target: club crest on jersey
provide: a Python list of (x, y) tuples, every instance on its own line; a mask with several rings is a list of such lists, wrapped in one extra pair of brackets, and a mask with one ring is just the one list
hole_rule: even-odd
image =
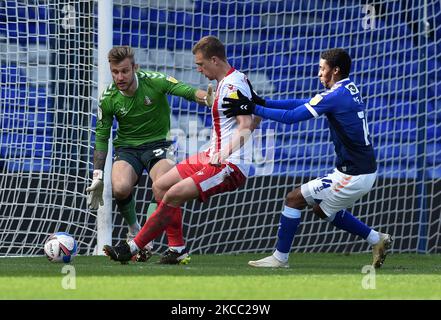
[(168, 76), (166, 79), (166, 80), (175, 84), (178, 83), (178, 80), (171, 76)]
[(147, 96), (145, 96), (144, 100), (144, 104), (147, 105), (147, 106), (152, 104), (152, 103), (151, 99)]
[(355, 95), (359, 93), (359, 91), (357, 87), (356, 87), (354, 83), (350, 82), (352, 83), (350, 83), (346, 85), (345, 84), (345, 88), (346, 88), (350, 91), (351, 95)]
[(313, 106), (317, 105), (323, 98), (323, 96), (319, 94), (316, 94), (309, 102), (310, 105)]

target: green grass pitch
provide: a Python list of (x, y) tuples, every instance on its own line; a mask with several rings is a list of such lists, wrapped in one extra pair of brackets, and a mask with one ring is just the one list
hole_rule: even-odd
[(72, 287), (75, 283), (75, 289), (63, 289), (63, 284), (71, 273), (62, 272), (63, 264), (50, 263), (43, 257), (17, 258), (0, 258), (0, 299), (147, 299), (170, 300), (180, 299), (197, 300), (250, 300), (323, 299), (441, 299), (441, 255), (391, 254), (387, 258), (384, 266), (375, 272), (375, 281), (370, 280), (371, 289), (363, 289), (363, 283), (371, 273), (362, 273), (362, 267), (371, 263), (371, 254), (344, 254), (292, 253), (290, 259), (290, 269), (260, 269), (249, 267), (246, 261), (267, 256), (262, 254), (216, 255), (192, 255), (191, 264), (179, 266), (161, 265), (157, 263), (159, 258), (156, 254), (149, 262), (124, 265), (111, 261), (102, 256), (78, 256), (70, 265), (75, 267), (75, 282), (68, 282)]

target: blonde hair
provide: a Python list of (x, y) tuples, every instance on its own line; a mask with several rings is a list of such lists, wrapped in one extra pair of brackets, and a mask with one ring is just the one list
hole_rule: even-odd
[(131, 47), (127, 46), (116, 46), (118, 47), (114, 47), (109, 51), (108, 55), (108, 59), (109, 63), (118, 63), (122, 62), (125, 58), (130, 58), (133, 66), (135, 63), (135, 57), (134, 59), (135, 54), (134, 50)]
[(223, 43), (219, 39), (214, 36), (205, 36), (198, 41), (193, 47), (192, 52), (194, 54), (199, 51), (201, 52), (204, 58), (208, 59), (215, 56), (225, 61), (227, 60), (226, 56), (225, 47)]

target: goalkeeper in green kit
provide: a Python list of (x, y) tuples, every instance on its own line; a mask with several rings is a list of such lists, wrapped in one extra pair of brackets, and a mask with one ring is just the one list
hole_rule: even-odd
[[(133, 49), (126, 46), (112, 48), (108, 54), (108, 58), (113, 81), (102, 94), (99, 102), (94, 155), (94, 168), (92, 185), (86, 189), (88, 195), (88, 206), (92, 209), (98, 209), (99, 205), (103, 205), (103, 172), (108, 150), (108, 140), (110, 136), (114, 117), (118, 122), (117, 135), (113, 142), (115, 150), (114, 162), (112, 168), (112, 192), (119, 210), (129, 227), (128, 239), (133, 239), (141, 228), (135, 212), (135, 201), (132, 192), (145, 168), (153, 183), (175, 165), (173, 148), (168, 138), (170, 130), (170, 107), (167, 100), (167, 95), (174, 95), (211, 107), (212, 101), (212, 92), (211, 87), (206, 91), (193, 88), (171, 77), (158, 72), (138, 71), (138, 66), (135, 62)], [(188, 263), (189, 259), (182, 232), (182, 215), (176, 217), (166, 230), (169, 248), (159, 262), (170, 264), (179, 263)], [(151, 256), (152, 245), (148, 244), (136, 257), (137, 261), (147, 261)]]

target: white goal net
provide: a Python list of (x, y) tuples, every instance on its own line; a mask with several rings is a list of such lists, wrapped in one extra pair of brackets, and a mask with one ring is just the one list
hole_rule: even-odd
[[(205, 89), (209, 81), (196, 72), (191, 49), (203, 35), (215, 35), (225, 43), (229, 62), (237, 69), (247, 74), (258, 94), (271, 99), (308, 98), (322, 90), (317, 77), (320, 52), (333, 47), (344, 47), (353, 58), (352, 78), (359, 88), (366, 103), (370, 130), (378, 162), (378, 178), (372, 191), (358, 202), (351, 210), (359, 219), (378, 230), (394, 235), (394, 252), (441, 252), (441, 101), (441, 10), (439, 1), (322, 1), (162, 0), (114, 0), (113, 5), (113, 27), (107, 31), (114, 45), (130, 45), (135, 49), (137, 62), (145, 71), (160, 71), (201, 89)], [(42, 243), (54, 231), (64, 231), (73, 234), (79, 242), (80, 254), (93, 254), (97, 241), (97, 213), (87, 209), (85, 190), (91, 181), (92, 160), (98, 91), (98, 62), (107, 58), (98, 54), (98, 1), (53, 1), (49, 0), (19, 1), (0, 0), (0, 137), (0, 256), (43, 254)], [(257, 139), (261, 147), (254, 151), (255, 167), (245, 187), (234, 192), (214, 197), (204, 204), (193, 200), (184, 206), (184, 234), (191, 253), (270, 252), (275, 246), (278, 222), (285, 195), (296, 187), (333, 169), (335, 157), (325, 117), (291, 125), (286, 125), (267, 120), (262, 122)], [(179, 160), (195, 152), (208, 141), (212, 119), (209, 110), (174, 96), (169, 101), (172, 108), (172, 134), (175, 138)], [(304, 209), (301, 226), (292, 246), (294, 251), (334, 252), (356, 252), (368, 250), (367, 242), (336, 229)], [(143, 223), (152, 194), (145, 174), (135, 190), (138, 217)], [(113, 244), (126, 238), (127, 228), (112, 202), (111, 225)], [(166, 239), (162, 237), (156, 241), (158, 252), (166, 248)]]

